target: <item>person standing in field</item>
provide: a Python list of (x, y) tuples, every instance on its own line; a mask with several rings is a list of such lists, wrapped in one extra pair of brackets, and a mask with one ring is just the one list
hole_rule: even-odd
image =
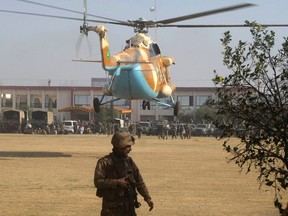
[(101, 216), (136, 216), (135, 208), (137, 208), (141, 205), (138, 201), (137, 196), (137, 192), (142, 196), (147, 203), (150, 211), (154, 208), (154, 204), (137, 166), (133, 160), (128, 155), (132, 149), (131, 146), (135, 144), (135, 138), (128, 132), (118, 131), (114, 133), (111, 141), (113, 148), (111, 153), (99, 159), (96, 165), (94, 175), (94, 184), (97, 189), (96, 195), (102, 198), (102, 205)]
[(136, 133), (138, 137), (139, 140), (141, 138), (143, 129), (141, 125), (138, 123), (136, 127)]

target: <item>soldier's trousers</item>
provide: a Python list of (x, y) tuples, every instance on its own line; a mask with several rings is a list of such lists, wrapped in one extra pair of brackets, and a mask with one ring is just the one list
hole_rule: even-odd
[[(101, 211), (101, 216), (136, 216), (136, 214), (132, 213), (130, 207), (129, 209), (129, 205), (120, 205), (113, 207), (111, 206), (107, 207), (103, 207)], [(134, 209), (134, 206), (133, 207)], [(135, 210), (134, 211), (135, 213)]]

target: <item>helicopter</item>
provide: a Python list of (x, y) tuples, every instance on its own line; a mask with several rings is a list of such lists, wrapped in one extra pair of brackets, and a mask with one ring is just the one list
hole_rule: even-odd
[[(173, 93), (176, 88), (171, 79), (170, 72), (170, 68), (175, 62), (173, 57), (167, 56), (163, 56), (158, 45), (148, 34), (148, 29), (153, 28), (173, 27), (182, 28), (209, 27), (245, 27), (245, 25), (186, 25), (172, 24), (174, 23), (214, 14), (236, 10), (248, 7), (255, 6), (254, 4), (246, 3), (193, 14), (177, 17), (156, 21), (140, 18), (136, 20), (130, 20), (124, 21), (95, 15), (87, 13), (87, 2), (84, 0), (84, 12), (76, 11), (27, 0), (18, 0), (20, 1), (41, 6), (67, 11), (80, 14), (83, 14), (83, 19), (45, 14), (30, 13), (17, 11), (0, 10), (0, 12), (39, 16), (62, 19), (77, 20), (84, 21), (80, 29), (80, 33), (87, 36), (89, 32), (93, 32), (98, 35), (100, 42), (101, 60), (97, 61), (91, 60), (75, 60), (82, 62), (97, 62), (102, 64), (102, 68), (107, 72), (108, 80), (106, 84), (103, 88), (103, 94), (100, 99), (96, 97), (93, 100), (93, 106), (96, 113), (100, 113), (100, 106), (122, 99), (133, 100), (142, 100), (142, 109), (150, 109), (150, 103), (154, 102), (172, 109), (174, 116), (177, 116), (180, 108), (179, 102), (174, 100)], [(134, 28), (134, 35), (127, 40), (125, 48), (121, 52), (111, 55), (108, 38), (108, 31), (107, 27), (101, 24), (108, 24), (126, 26)], [(163, 102), (162, 98), (169, 98), (170, 103)], [(96, 23), (102, 25), (91, 26), (87, 23)], [(97, 18), (102, 20), (87, 19), (88, 16)], [(111, 96), (111, 100), (104, 100), (106, 96)]]

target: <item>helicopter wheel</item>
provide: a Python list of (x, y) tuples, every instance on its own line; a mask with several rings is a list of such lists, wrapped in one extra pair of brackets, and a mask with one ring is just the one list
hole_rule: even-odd
[(180, 110), (180, 105), (178, 101), (177, 101), (174, 106), (173, 109), (174, 107), (174, 113), (173, 111), (174, 116), (178, 116), (179, 108)]
[(146, 100), (143, 100), (142, 103), (142, 109), (145, 110), (146, 110), (147, 103)]
[(93, 101), (93, 107), (95, 112), (98, 113), (100, 112), (100, 103), (99, 98), (94, 98)]
[(147, 107), (149, 111), (150, 109), (150, 101), (148, 100), (143, 100), (142, 103), (142, 109), (145, 110), (146, 110)]

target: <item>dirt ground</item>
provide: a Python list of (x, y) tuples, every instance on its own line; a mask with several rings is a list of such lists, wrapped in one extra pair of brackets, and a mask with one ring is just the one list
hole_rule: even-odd
[[(223, 151), (222, 142), (212, 138), (203, 138), (195, 137), (189, 140), (160, 140), (156, 137), (145, 136), (136, 140), (136, 144), (130, 154), (140, 169), (155, 204), (154, 210), (149, 213), (147, 204), (139, 197), (142, 206), (137, 210), (138, 216), (179, 216), (204, 216), (208, 215), (219, 216), (274, 216), (279, 215), (273, 204), (273, 192), (259, 189), (256, 173), (239, 173), (239, 169), (234, 163), (227, 163), (226, 158), (227, 154)], [(111, 151), (110, 137), (102, 135), (32, 135), (0, 134), (0, 161), (1, 165), (0, 186), (1, 195), (0, 202), (1, 215), (10, 216), (21, 215), (37, 216), (41, 215), (56, 216), (73, 216), (100, 215), (101, 205), (101, 200), (95, 196), (95, 189), (93, 183), (94, 170), (97, 159)]]

